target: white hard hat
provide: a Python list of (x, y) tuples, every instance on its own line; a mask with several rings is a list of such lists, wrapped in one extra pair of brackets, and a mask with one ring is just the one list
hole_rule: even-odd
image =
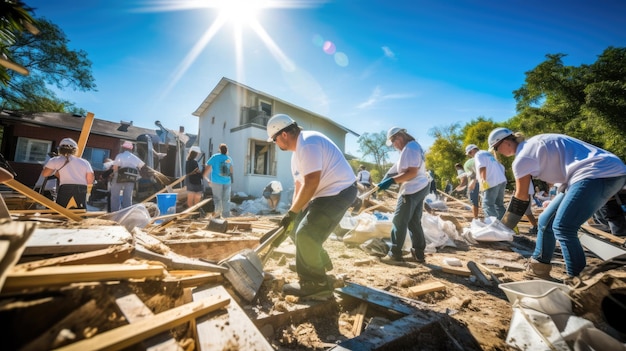
[(387, 133), (387, 139), (386, 144), (387, 146), (391, 146), (392, 145), (391, 138), (396, 134), (400, 132), (402, 132), (406, 133), (407, 131), (406, 129), (398, 127), (393, 127), (389, 129)]
[(475, 150), (473, 149), (478, 149), (477, 145), (473, 144), (470, 144), (466, 146), (465, 150), (465, 154), (468, 155), (469, 155), (470, 151)]
[(122, 148), (128, 149), (131, 150), (133, 149), (133, 145), (132, 142), (128, 141), (126, 141), (122, 144)]
[(493, 151), (494, 146), (504, 139), (513, 134), (513, 133), (510, 129), (500, 127), (502, 128), (497, 128), (491, 131), (488, 138), (489, 150), (489, 151)]
[(190, 152), (195, 152), (199, 154), (201, 153), (201, 148), (200, 150), (199, 146), (192, 146), (189, 151)]
[(76, 148), (78, 147), (77, 142), (70, 138), (65, 138), (60, 141), (59, 146), (67, 146), (71, 147)]
[(285, 114), (277, 114), (272, 116), (268, 122), (267, 126), (268, 142), (273, 141), (273, 137), (279, 132), (292, 124), (296, 123), (291, 117)]

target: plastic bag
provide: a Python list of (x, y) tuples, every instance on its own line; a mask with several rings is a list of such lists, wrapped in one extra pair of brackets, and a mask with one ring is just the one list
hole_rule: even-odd
[(485, 223), (478, 220), (472, 220), (469, 230), (469, 233), (465, 233), (464, 237), (466, 237), (471, 244), (472, 239), (477, 242), (482, 241), (492, 242), (501, 241), (512, 241), (515, 234), (515, 232), (506, 226), (499, 220), (495, 217), (490, 217), (485, 219)]

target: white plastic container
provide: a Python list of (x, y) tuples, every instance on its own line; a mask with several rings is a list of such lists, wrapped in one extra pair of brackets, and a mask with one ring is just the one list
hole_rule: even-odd
[(569, 295), (571, 288), (564, 284), (541, 280), (529, 280), (516, 282), (503, 283), (498, 286), (504, 291), (509, 301), (513, 305), (517, 305), (551, 315), (564, 313), (567, 314), (572, 314), (572, 301)]

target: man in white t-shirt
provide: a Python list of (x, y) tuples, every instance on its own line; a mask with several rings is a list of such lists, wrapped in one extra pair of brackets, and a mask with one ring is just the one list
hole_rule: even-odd
[(506, 178), (503, 165), (495, 159), (494, 155), (489, 152), (484, 150), (479, 150), (476, 146), (466, 154), (475, 159), (475, 165), (477, 181), (483, 194), (483, 199), (482, 206), (486, 217), (495, 217), (500, 220), (506, 211), (504, 204), (504, 195), (506, 184)]
[(284, 284), (283, 290), (285, 294), (308, 298), (330, 298), (333, 294), (333, 288), (325, 271), (333, 267), (327, 253), (322, 246), (344, 215), (357, 196), (356, 178), (351, 167), (338, 147), (326, 135), (313, 131), (303, 131), (289, 115), (278, 114), (269, 119), (267, 127), (268, 141), (273, 141), (281, 150), (292, 151), (291, 168), (295, 187), (292, 202), (288, 212), (281, 221), (281, 225), (291, 231), (296, 247), (296, 271), (299, 277), (299, 283)]

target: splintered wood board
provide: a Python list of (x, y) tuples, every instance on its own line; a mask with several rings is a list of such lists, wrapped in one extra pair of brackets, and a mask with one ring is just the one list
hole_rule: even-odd
[[(230, 303), (226, 308), (226, 312), (218, 311), (211, 313), (196, 320), (196, 326), (199, 345), (198, 350), (261, 350), (273, 351), (274, 349), (238, 304), (232, 299)], [(192, 293), (194, 301), (201, 299), (218, 300), (231, 297), (223, 286), (205, 287), (195, 288)]]
[(122, 226), (98, 226), (90, 228), (37, 228), (26, 243), (23, 255), (71, 254), (96, 250), (105, 249), (111, 246), (132, 242), (132, 235)]

